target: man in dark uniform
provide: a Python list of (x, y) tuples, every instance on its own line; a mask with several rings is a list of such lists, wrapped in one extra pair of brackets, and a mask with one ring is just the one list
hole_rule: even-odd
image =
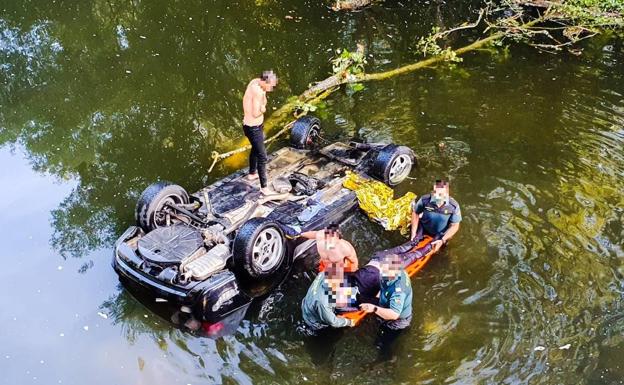
[[(449, 194), (449, 183), (438, 179), (434, 184), (432, 193), (427, 194), (412, 202), (411, 239), (404, 244), (385, 250), (374, 253), (370, 261), (366, 265), (355, 272), (351, 279), (353, 283), (358, 289), (357, 302), (376, 303), (376, 296), (379, 291), (380, 260), (387, 255), (396, 254), (401, 257), (403, 267), (407, 267), (416, 260), (426, 255), (432, 250), (436, 252), (444, 245), (457, 233), (462, 217), (459, 205)], [(424, 234), (432, 236), (434, 241), (421, 248), (414, 249), (422, 239)]]
[(458, 231), (462, 218), (460, 206), (450, 195), (448, 181), (436, 180), (432, 193), (422, 196), (419, 200), (412, 203), (411, 234), (412, 241), (418, 242), (422, 237), (422, 232), (431, 236), (436, 240), (430, 243), (435, 253), (452, 238)]

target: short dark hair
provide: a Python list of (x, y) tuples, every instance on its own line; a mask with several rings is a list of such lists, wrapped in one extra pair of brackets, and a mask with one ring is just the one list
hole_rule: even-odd
[(449, 182), (445, 180), (441, 179), (439, 179), (435, 181), (435, 187), (438, 188), (448, 188), (449, 186)]
[(339, 225), (336, 223), (331, 223), (326, 227), (325, 231), (325, 235), (327, 235), (331, 233), (333, 233), (337, 234), (340, 239), (342, 238), (342, 234), (340, 230)]
[(265, 82), (267, 82), (272, 79), (270, 78), (276, 79), (277, 77), (273, 70), (265, 70), (267, 71), (263, 71), (260, 77), (261, 80)]

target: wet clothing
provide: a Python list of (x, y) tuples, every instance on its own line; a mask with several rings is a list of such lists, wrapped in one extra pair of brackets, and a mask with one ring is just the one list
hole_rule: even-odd
[(405, 268), (414, 262), (414, 261), (423, 257), (430, 252), (432, 248), (431, 243), (429, 243), (422, 247), (416, 248), (421, 240), (422, 233), (420, 230), (413, 240), (408, 241), (396, 247), (376, 252), (372, 256), (371, 260), (381, 261), (382, 257), (392, 254), (398, 254), (402, 259), (402, 266)]
[(357, 298), (357, 303), (368, 303), (377, 304), (378, 300), (376, 297), (380, 289), (380, 272), (377, 266), (371, 265), (366, 265), (355, 272), (351, 277), (353, 286), (357, 287), (358, 291)]
[(306, 326), (315, 331), (329, 327), (337, 328), (349, 326), (350, 320), (336, 316), (334, 312), (336, 307), (335, 298), (331, 298), (329, 287), (325, 284), (325, 272), (320, 272), (310, 287), (301, 305), (303, 318)]
[(243, 125), (243, 130), (251, 145), (251, 149), (249, 157), (249, 173), (252, 174), (259, 173), (260, 186), (263, 188), (267, 186), (267, 175), (266, 171), (267, 155), (264, 140), (263, 124), (256, 126), (251, 126)]
[[(370, 263), (357, 270), (352, 276), (352, 283), (358, 290), (357, 301), (360, 303), (369, 303), (376, 304), (379, 300), (375, 297), (380, 290), (380, 285), (381, 281), (380, 272), (377, 266)], [(429, 243), (421, 248), (415, 249), (419, 242), (420, 237), (417, 233), (415, 240), (409, 241), (403, 244), (393, 248), (377, 252), (373, 254), (371, 261), (379, 263), (384, 256), (392, 254), (398, 254), (402, 259), (404, 268), (413, 263), (414, 261), (423, 257), (431, 251), (431, 244)], [(419, 227), (419, 234), (423, 234)]]
[(394, 279), (390, 281), (382, 279), (380, 292), (379, 303), (380, 307), (388, 308), (399, 314), (399, 318), (392, 321), (385, 321), (384, 326), (390, 329), (403, 329), (410, 325), (412, 313), (412, 289), (410, 279), (405, 271), (401, 270), (400, 274)]
[(460, 206), (454, 199), (449, 197), (449, 201), (440, 207), (432, 200), (431, 194), (426, 194), (416, 201), (412, 201), (412, 210), (417, 214), (422, 214), (419, 222), (422, 226), (425, 233), (434, 237), (441, 237), (448, 229), (451, 224), (461, 222), (462, 218)]
[(392, 328), (388, 326), (388, 322), (382, 322), (379, 329), (375, 344), (379, 350), (380, 355), (380, 359), (384, 360), (388, 360), (392, 358), (393, 354), (393, 349), (396, 342), (398, 338), (403, 332), (407, 328)]
[(334, 359), (337, 344), (340, 340), (345, 331), (344, 329), (326, 328), (318, 330), (312, 330), (305, 326), (301, 329), (304, 339), (304, 345), (311, 358), (312, 363), (319, 366), (324, 365), (331, 364)]

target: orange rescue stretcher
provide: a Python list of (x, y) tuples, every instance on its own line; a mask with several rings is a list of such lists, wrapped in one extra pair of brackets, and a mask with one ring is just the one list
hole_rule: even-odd
[[(421, 258), (415, 260), (409, 265), (404, 268), (406, 272), (410, 278), (420, 271), (429, 261), (435, 253), (432, 249), (430, 252)], [(356, 325), (357, 325), (363, 320), (367, 313), (361, 310), (356, 311), (352, 311), (338, 314), (339, 317), (341, 317), (354, 320)], [(433, 238), (427, 235), (425, 235), (423, 239), (413, 249), (417, 249), (425, 246), (433, 241)]]

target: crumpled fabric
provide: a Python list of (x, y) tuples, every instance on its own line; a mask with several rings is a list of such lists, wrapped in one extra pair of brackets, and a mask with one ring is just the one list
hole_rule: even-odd
[(353, 172), (347, 172), (347, 177), (343, 183), (344, 187), (354, 191), (358, 199), (360, 208), (374, 221), (382, 225), (385, 230), (400, 230), (401, 234), (406, 235), (408, 231), (411, 221), (411, 203), (416, 196), (413, 192), (408, 192), (398, 199), (394, 199), (394, 191), (384, 183), (378, 181), (366, 179)]

